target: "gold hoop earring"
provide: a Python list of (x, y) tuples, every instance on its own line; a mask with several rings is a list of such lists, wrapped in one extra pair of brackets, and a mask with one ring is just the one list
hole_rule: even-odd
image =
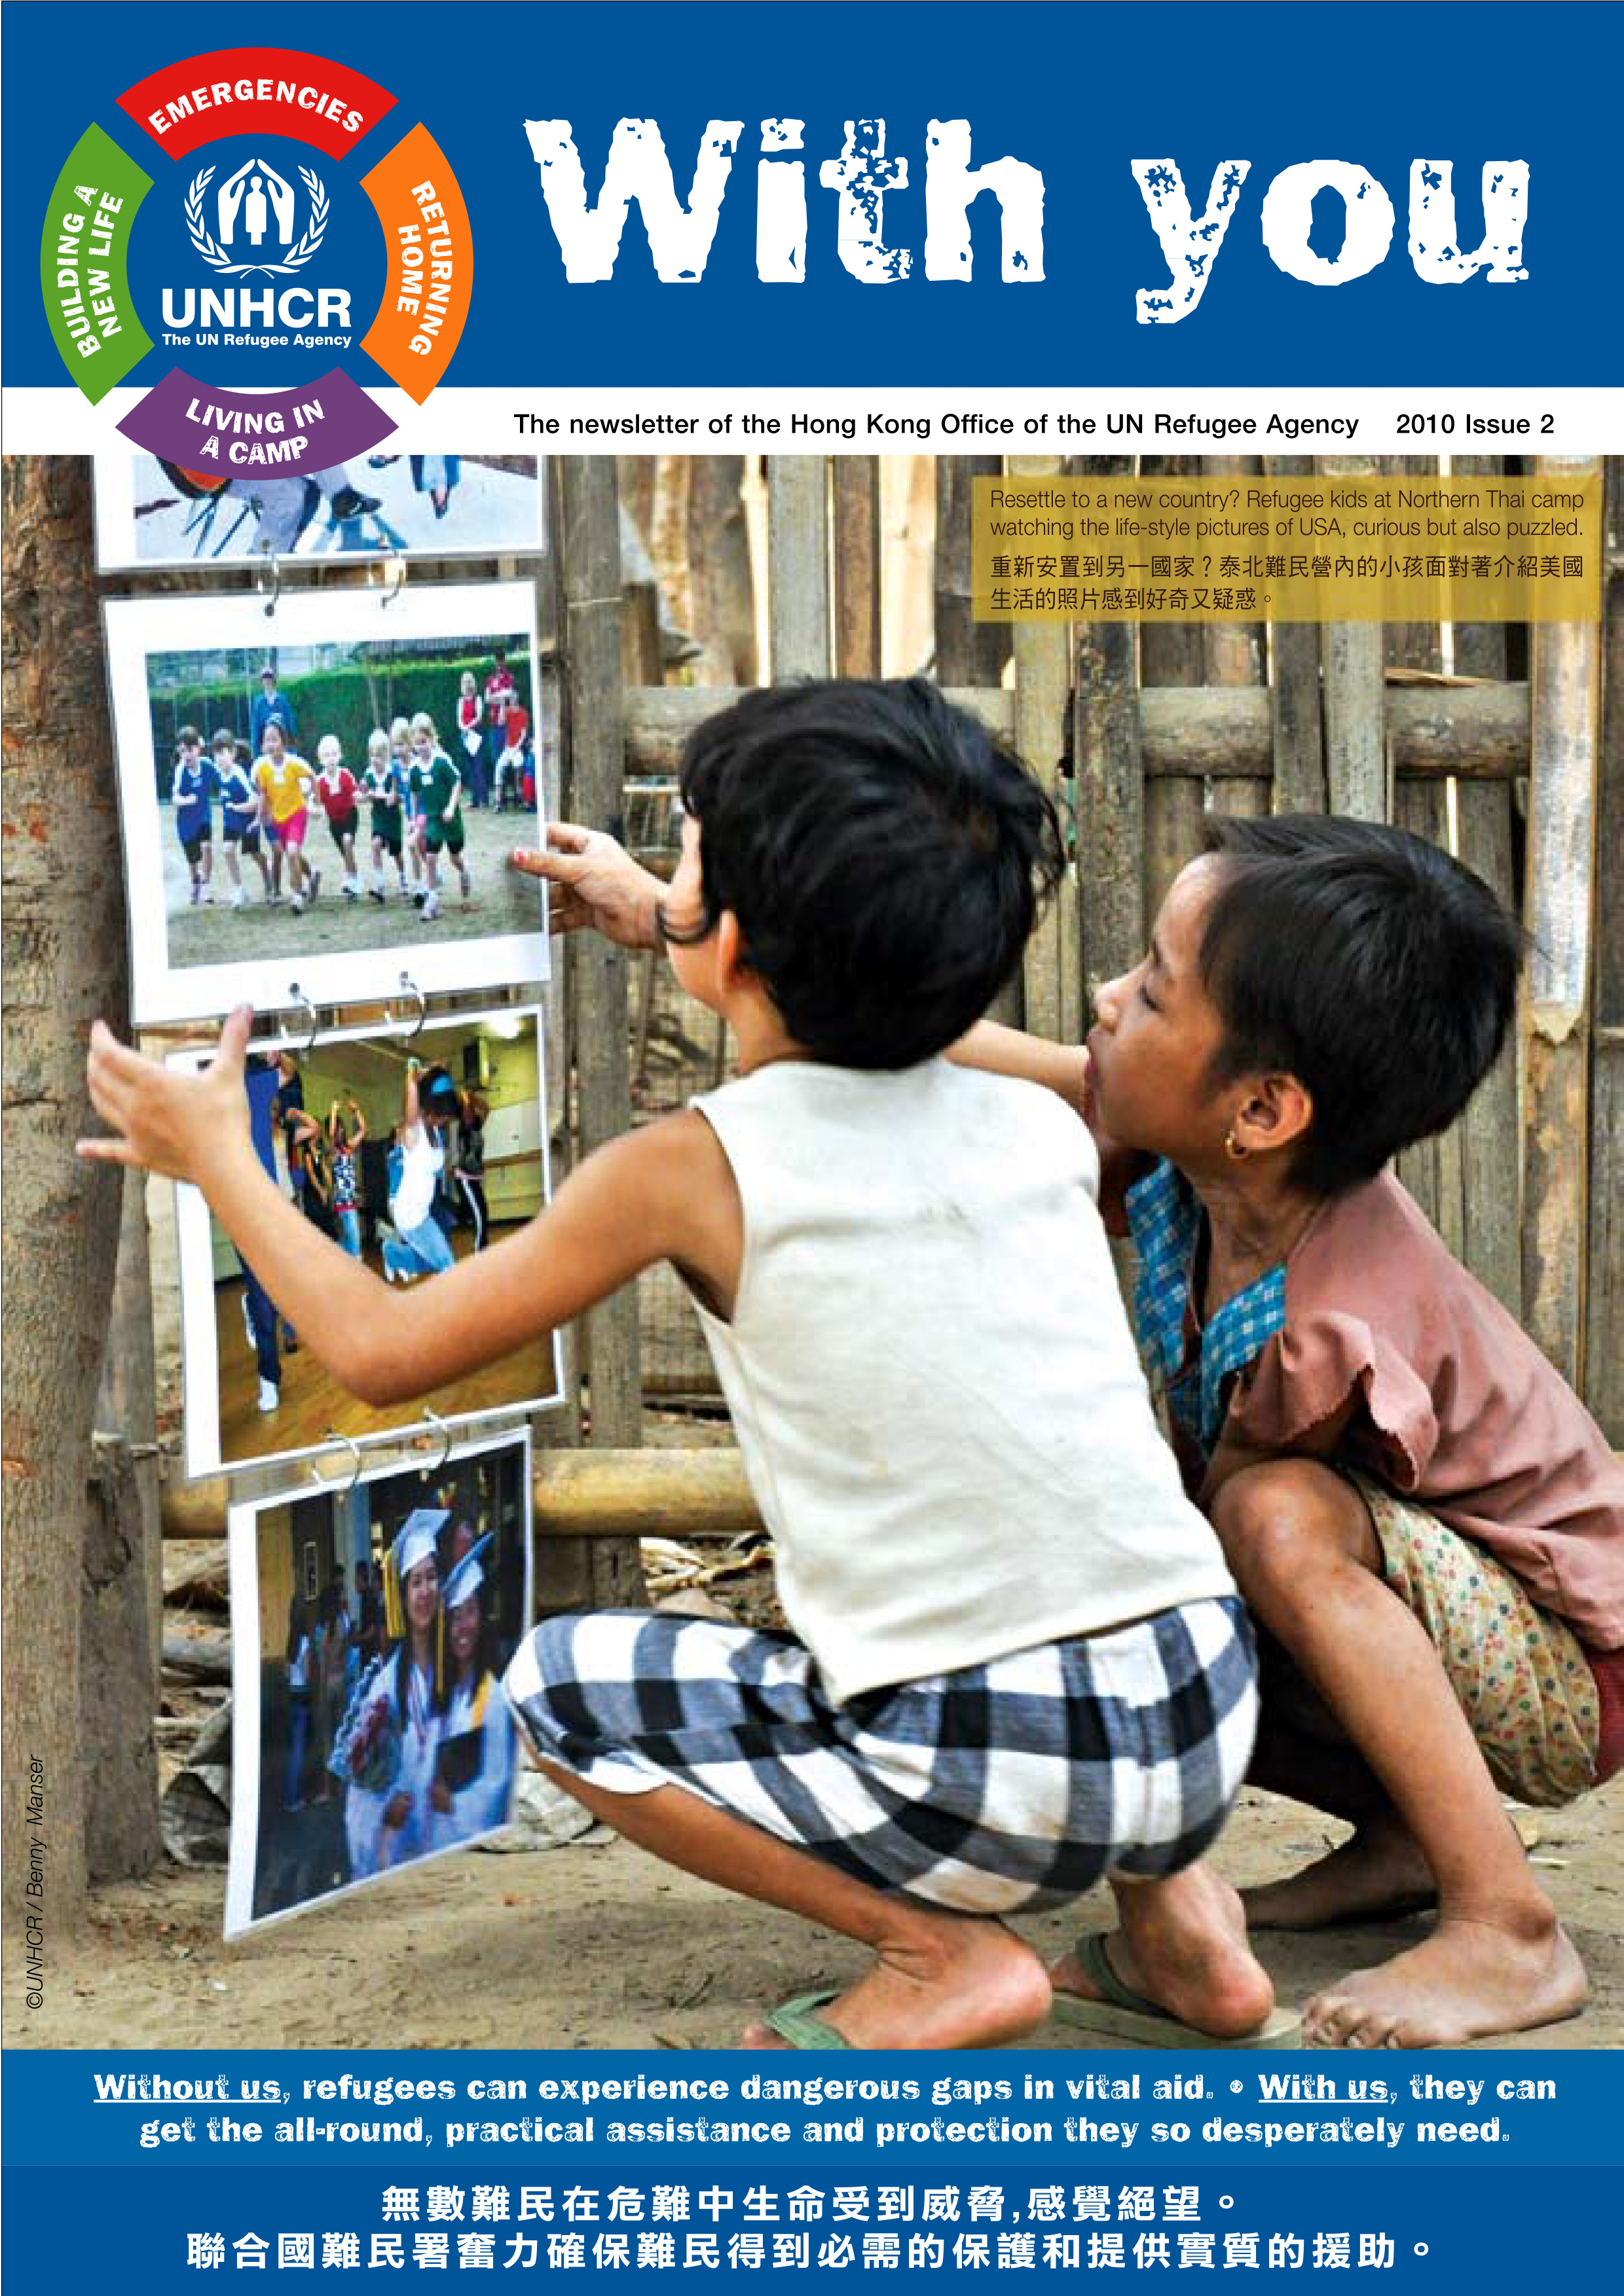
[(1250, 1152), (1245, 1145), (1236, 1142), (1233, 1125), (1226, 1136), (1224, 1145), (1226, 1155), (1232, 1160), (1237, 1162), (1245, 1160)]

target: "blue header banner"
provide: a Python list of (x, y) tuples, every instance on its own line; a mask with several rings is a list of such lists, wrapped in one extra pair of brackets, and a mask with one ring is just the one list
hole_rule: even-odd
[[(340, 363), (361, 382), (461, 386), (765, 386), (1605, 385), (1624, 371), (1610, 266), (1620, 12), (1595, 6), (952, 5), (489, 4), (247, 8), (12, 2), (4, 12), (4, 183), (10, 214), (42, 234), (46, 293), (7, 297), (4, 381), (32, 387), (79, 380), (62, 329), (110, 324), (79, 269), (50, 312), (52, 251), (77, 152), (93, 126), (152, 182), (137, 208), (86, 208), (86, 224), (127, 266), (135, 311), (99, 373), (152, 338), (124, 380), (151, 389), (174, 368), (233, 388), (287, 383)], [(419, 258), (446, 255), (445, 299), (472, 299), (459, 333)]]

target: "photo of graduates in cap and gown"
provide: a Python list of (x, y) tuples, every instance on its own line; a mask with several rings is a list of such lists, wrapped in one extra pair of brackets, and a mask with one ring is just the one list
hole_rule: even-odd
[(256, 1645), (239, 1719), (227, 1935), (488, 1835), (507, 1823), (518, 1745), (501, 1678), (529, 1616), (529, 1446), (522, 1435), (453, 1456), (427, 1477), (415, 1466), (233, 1513), (233, 1583), (244, 1588), (236, 1635)]

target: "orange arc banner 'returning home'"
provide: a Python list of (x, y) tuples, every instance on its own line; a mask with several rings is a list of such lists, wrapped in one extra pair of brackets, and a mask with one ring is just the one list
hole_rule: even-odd
[(420, 405), (441, 379), (459, 340), (470, 308), (472, 282), (472, 250), (466, 207), (450, 166), (431, 135), (419, 124), (362, 181), (381, 218), (385, 234), (388, 270), (384, 298), (378, 316), (364, 341), (364, 349)]

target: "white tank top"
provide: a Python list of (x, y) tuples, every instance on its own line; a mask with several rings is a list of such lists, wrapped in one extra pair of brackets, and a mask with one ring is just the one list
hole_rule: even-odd
[(801, 1062), (775, 1062), (695, 1101), (727, 1154), (742, 1199), (744, 1249), (733, 1322), (699, 1309), (754, 1491), (775, 1542), (781, 1602), (835, 1700), (1123, 1623), (1234, 1588), (1210, 1525), (1187, 1498), (1155, 1420), (1097, 1210), (1098, 1159), (1082, 1120), (1046, 1089), (937, 1060), (897, 1073), (867, 1073)]
[(438, 1180), (444, 1166), (444, 1150), (426, 1122), (420, 1119), (412, 1139), (402, 1144), (401, 1177), (390, 1208), (396, 1227), (406, 1232), (421, 1226), (431, 1210)]

